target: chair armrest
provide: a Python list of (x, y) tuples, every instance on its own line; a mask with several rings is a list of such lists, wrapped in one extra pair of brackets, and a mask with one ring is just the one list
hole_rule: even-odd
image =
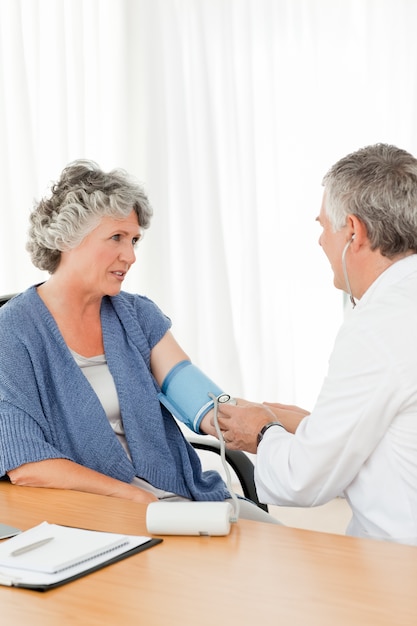
[[(227, 462), (235, 472), (242, 488), (243, 493), (245, 497), (251, 500), (260, 508), (265, 511), (269, 511), (267, 505), (260, 503), (257, 494), (254, 479), (254, 465), (247, 455), (242, 451), (225, 449), (225, 457)], [(190, 444), (196, 449), (207, 451), (220, 455), (220, 445), (218, 441), (214, 440), (207, 440), (204, 438), (198, 438), (186, 437)]]

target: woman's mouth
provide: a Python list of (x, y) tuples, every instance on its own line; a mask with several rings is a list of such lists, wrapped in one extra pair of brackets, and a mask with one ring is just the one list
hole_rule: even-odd
[(110, 272), (120, 281), (123, 281), (124, 277), (125, 277), (126, 273), (125, 271), (112, 271), (114, 272)]

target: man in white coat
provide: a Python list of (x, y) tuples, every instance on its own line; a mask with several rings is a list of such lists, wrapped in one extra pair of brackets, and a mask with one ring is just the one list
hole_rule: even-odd
[(338, 496), (344, 496), (352, 509), (352, 518), (346, 534), (417, 545), (417, 159), (407, 152), (385, 143), (366, 147), (338, 161), (324, 177), (323, 203), (317, 219), (322, 228), (319, 242), (332, 267), (335, 287), (348, 293), (354, 308), (343, 324), (336, 338), (327, 374), (312, 412), (297, 407), (278, 404), (255, 404), (239, 399), (238, 406), (226, 405), (221, 407), (220, 424), (228, 448), (257, 452), (255, 480), (260, 500), (266, 503), (287, 506), (314, 506), (323, 504)]

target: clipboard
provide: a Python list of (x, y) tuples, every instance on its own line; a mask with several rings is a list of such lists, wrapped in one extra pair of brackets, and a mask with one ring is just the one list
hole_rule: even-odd
[(117, 534), (44, 523), (0, 543), (0, 585), (42, 591), (46, 591), (68, 583), (128, 557), (148, 549), (162, 542), (161, 538)]

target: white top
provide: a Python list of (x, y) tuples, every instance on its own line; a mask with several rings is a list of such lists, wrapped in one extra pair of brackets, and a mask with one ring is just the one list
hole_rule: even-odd
[(417, 255), (412, 255), (392, 265), (370, 287), (340, 329), (329, 363), (328, 373), (312, 413), (302, 421), (294, 436), (279, 427), (269, 428), (258, 448), (255, 479), (259, 497), (262, 502), (280, 505), (313, 506), (325, 503), (337, 496), (344, 495), (352, 509), (353, 515), (346, 534), (392, 540), (404, 543), (417, 544)]

